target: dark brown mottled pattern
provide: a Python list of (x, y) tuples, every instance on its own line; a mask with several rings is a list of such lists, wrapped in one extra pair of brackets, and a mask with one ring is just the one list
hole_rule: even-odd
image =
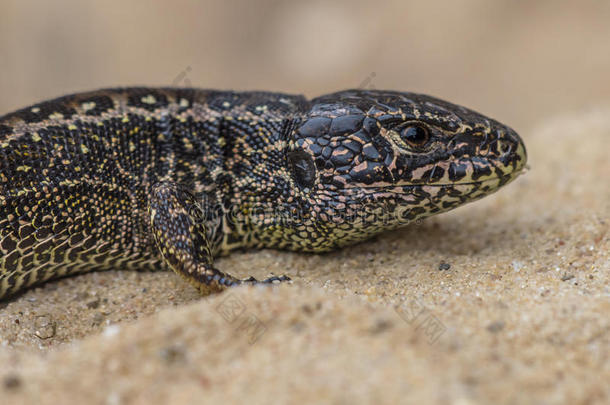
[[(239, 280), (214, 268), (213, 258), (239, 247), (267, 247), (316, 252), (334, 249), (483, 197), (517, 177), (526, 163), (525, 147), (515, 131), (474, 111), (427, 96), (401, 92), (348, 90), (309, 100), (299, 96), (275, 93), (156, 88), (126, 88), (76, 94), (45, 102), (0, 117), (0, 299), (28, 287), (61, 276), (111, 268), (151, 270), (171, 268), (205, 293), (256, 279)], [(264, 282), (282, 281), (288, 278), (280, 275)]]

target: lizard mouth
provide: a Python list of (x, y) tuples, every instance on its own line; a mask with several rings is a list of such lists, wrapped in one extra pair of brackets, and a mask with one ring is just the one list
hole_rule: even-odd
[[(505, 153), (494, 156), (486, 156), (479, 154), (472, 157), (464, 157), (430, 163), (408, 171), (408, 175), (401, 179), (395, 171), (392, 175), (386, 175), (381, 181), (369, 183), (358, 183), (346, 184), (347, 188), (355, 190), (365, 190), (367, 194), (395, 192), (400, 193), (407, 193), (415, 190), (428, 189), (453, 189), (457, 190), (477, 188), (484, 190), (487, 194), (509, 183), (528, 170), (527, 164), (527, 156), (524, 145), (519, 139)], [(382, 168), (389, 174), (390, 170)]]
[(359, 185), (353, 188), (371, 191), (387, 192), (393, 190), (395, 191), (401, 189), (407, 192), (412, 190), (426, 188), (457, 188), (461, 186), (476, 186), (481, 187), (494, 185), (498, 188), (513, 181), (518, 177), (526, 173), (530, 168), (526, 165), (525, 165), (509, 173), (485, 178), (477, 181), (472, 180), (440, 183), (432, 183), (424, 182), (418, 183), (398, 182), (394, 184), (374, 185)]
[(450, 183), (422, 183), (410, 184), (406, 182), (380, 186), (370, 185), (357, 186), (358, 189), (373, 190), (380, 190), (384, 191), (399, 188), (408, 189), (412, 189), (426, 187), (442, 187), (447, 188), (459, 186), (477, 186), (492, 184), (498, 181), (500, 185), (504, 185), (512, 181), (529, 170), (529, 166), (528, 168), (513, 173), (486, 179), (479, 181), (454, 182)]

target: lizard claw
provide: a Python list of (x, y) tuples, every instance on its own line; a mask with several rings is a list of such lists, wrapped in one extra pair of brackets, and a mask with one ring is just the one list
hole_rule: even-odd
[(273, 283), (275, 284), (288, 281), (291, 281), (290, 277), (289, 277), (285, 275), (281, 275), (279, 276), (272, 276), (262, 281), (262, 283)]
[(283, 282), (291, 281), (290, 277), (289, 277), (285, 275), (281, 275), (279, 276), (272, 276), (260, 281), (255, 278), (251, 276), (245, 279), (241, 279), (242, 283), (247, 284), (277, 284)]

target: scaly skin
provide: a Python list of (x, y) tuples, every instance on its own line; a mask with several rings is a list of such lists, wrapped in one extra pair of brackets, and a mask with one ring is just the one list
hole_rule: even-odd
[[(189, 89), (127, 88), (77, 94), (49, 101), (0, 117), (0, 299), (50, 279), (89, 271), (113, 269), (172, 269), (206, 294), (234, 285), (258, 282), (252, 278), (240, 280), (215, 268), (212, 259), (237, 248), (269, 247), (319, 253), (357, 242), (371, 236), (456, 207), (489, 194), (514, 179), (527, 163), (523, 142), (512, 129), (468, 109), (427, 96), (410, 93), (352, 90), (327, 95), (309, 101), (301, 96), (259, 92), (233, 92)], [(263, 282), (281, 281), (288, 278), (280, 275)]]

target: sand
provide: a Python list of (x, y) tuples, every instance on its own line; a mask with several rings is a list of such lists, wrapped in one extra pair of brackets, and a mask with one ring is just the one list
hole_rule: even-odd
[(553, 119), (524, 136), (530, 157), (531, 171), (491, 197), (353, 247), (322, 256), (271, 251), (237, 253), (218, 261), (218, 267), (239, 275), (289, 274), (295, 282), (270, 288), (246, 287), (203, 298), (174, 274), (117, 271), (85, 275), (53, 282), (0, 304), (0, 398), (1, 404), (159, 404), (240, 402), (259, 403), (286, 403), (575, 404), (610, 404), (610, 291), (609, 284), (610, 158), (610, 108), (602, 107)]

